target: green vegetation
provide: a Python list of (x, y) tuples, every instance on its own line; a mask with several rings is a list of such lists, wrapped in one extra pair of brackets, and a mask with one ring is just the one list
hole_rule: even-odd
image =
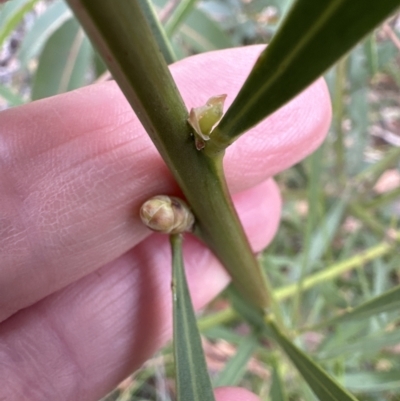
[[(168, 165), (177, 171), (176, 178), (196, 216), (198, 223), (197, 233), (223, 261), (233, 277), (233, 285), (202, 313), (198, 323), (208, 345), (207, 360), (215, 363), (211, 350), (225, 350), (223, 367), (210, 363), (211, 380), (218, 385), (239, 385), (249, 388), (266, 400), (334, 400), (391, 401), (400, 399), (400, 272), (398, 255), (400, 236), (400, 15), (395, 14), (365, 38), (366, 34), (400, 5), (398, 0), (364, 1), (359, 6), (338, 0), (328, 2), (300, 0), (290, 12), (291, 1), (258, 0), (248, 1), (182, 1), (174, 10), (172, 2), (157, 0), (153, 3), (171, 40), (171, 46), (157, 23), (147, 24), (145, 19), (155, 15), (145, 8), (142, 21), (137, 15), (148, 4), (144, 1), (135, 1), (120, 7), (108, 6), (106, 1), (82, 2), (86, 11), (77, 14), (85, 30), (94, 21), (92, 30), (108, 40), (95, 42), (99, 49), (94, 50), (80, 25), (64, 2), (56, 0), (50, 3), (25, 31), (11, 57), (19, 61), (21, 68), (9, 76), (11, 84), (0, 84), (0, 97), (5, 105), (12, 106), (71, 90), (107, 76), (106, 67), (99, 56), (106, 48), (120, 64), (111, 66), (113, 75), (135, 110), (141, 110), (142, 121)], [(284, 204), (281, 227), (273, 242), (257, 261), (251, 253), (225, 190), (222, 162), (224, 150), (246, 130), (273, 112), (314, 80), (338, 59), (338, 63), (326, 73), (334, 110), (332, 127), (325, 143), (310, 157), (276, 177), (283, 194)], [(246, 44), (270, 42), (273, 37), (272, 43), (201, 152), (180, 142), (178, 133), (189, 133), (186, 110), (164, 64), (196, 53)], [(165, 381), (174, 376), (172, 365), (173, 347), (165, 347), (162, 361), (133, 374), (129, 389), (117, 389), (104, 401), (155, 399), (157, 370), (166, 372)], [(1, 7), (0, 38), (6, 47), (16, 29), (38, 1), (16, 0)], [(146, 51), (134, 49), (125, 60), (121, 35), (140, 37)], [(202, 175), (205, 184), (192, 186), (179, 157), (183, 149), (189, 153), (190, 175)], [(205, 197), (208, 179), (216, 184), (212, 198), (216, 215), (212, 214)], [(167, 98), (172, 111), (152, 113), (153, 102), (164, 103)], [(135, 6), (135, 26), (124, 25), (121, 17), (130, 13)], [(156, 58), (150, 50), (158, 45), (163, 49)], [(162, 86), (157, 99), (154, 94), (161, 81)], [(183, 284), (182, 270), (175, 270)]]

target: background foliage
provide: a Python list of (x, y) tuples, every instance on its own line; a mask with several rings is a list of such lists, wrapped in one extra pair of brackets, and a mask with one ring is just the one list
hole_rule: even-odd
[[(398, 314), (400, 294), (399, 242), (400, 190), (400, 19), (398, 15), (392, 17), (326, 74), (334, 107), (334, 119), (328, 139), (315, 154), (277, 177), (285, 200), (281, 227), (273, 243), (261, 257), (262, 263), (269, 266), (269, 274), (282, 304), (287, 326), (294, 328), (297, 344), (332, 373), (361, 400), (400, 401), (400, 319)], [(109, 77), (102, 63), (63, 1), (15, 0), (2, 6), (0, 16), (0, 107), (4, 108), (60, 93)], [(222, 295), (199, 318), (209, 365), (215, 385), (244, 385), (266, 400), (315, 400), (314, 396), (279, 352), (269, 350), (269, 343), (259, 347), (242, 320), (236, 316)], [(222, 0), (184, 1), (187, 7), (173, 8), (180, 2), (156, 0), (155, 5), (172, 38), (173, 48), (179, 59), (200, 52), (254, 43), (269, 43), (290, 4), (291, 0)], [(167, 347), (141, 370), (122, 384), (107, 400), (173, 399), (172, 349)], [(362, 309), (354, 308), (350, 319), (337, 318), (340, 314), (369, 301)]]

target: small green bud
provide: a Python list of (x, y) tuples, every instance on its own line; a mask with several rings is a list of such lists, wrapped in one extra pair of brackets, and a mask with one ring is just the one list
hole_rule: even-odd
[(176, 234), (192, 230), (194, 223), (194, 217), (187, 204), (181, 199), (164, 195), (158, 195), (148, 200), (141, 206), (140, 213), (141, 220), (146, 226), (154, 231), (169, 234)]
[(190, 125), (191, 125), (195, 132), (196, 146), (198, 150), (202, 149), (205, 145), (205, 141), (209, 141), (211, 132), (214, 127), (219, 121), (223, 115), (223, 108), (225, 100), (227, 96), (226, 94), (212, 97), (207, 101), (205, 105), (195, 108), (191, 108), (188, 121)]

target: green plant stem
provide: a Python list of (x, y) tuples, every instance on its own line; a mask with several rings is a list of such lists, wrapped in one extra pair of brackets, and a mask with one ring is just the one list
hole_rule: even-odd
[(252, 304), (264, 310), (270, 306), (268, 286), (256, 259), (252, 252), (229, 195), (222, 172), (222, 161), (223, 153), (214, 158), (210, 158), (202, 151), (196, 150), (190, 127), (187, 122), (188, 113), (157, 44), (138, 0), (115, 2), (108, 0), (68, 0), (69, 4), (98, 50), (121, 89), (132, 106), (141, 122), (176, 179), (196, 217), (197, 231), (206, 244), (212, 249), (232, 276), (233, 283)]
[(349, 210), (352, 215), (358, 219), (367, 227), (379, 237), (383, 237), (387, 230), (384, 225), (379, 222), (373, 215), (371, 212), (364, 208), (361, 204), (356, 201), (350, 204), (349, 205)]
[(313, 231), (318, 220), (320, 201), (320, 191), (321, 187), (320, 182), (321, 168), (321, 164), (323, 152), (323, 146), (310, 156), (310, 166), (308, 190), (308, 212), (306, 225), (304, 234), (303, 249), (303, 256), (300, 267), (300, 276), (298, 282), (297, 291), (294, 297), (292, 320), (292, 326), (297, 326), (298, 319), (301, 315), (301, 303), (303, 288), (303, 284), (304, 280), (310, 260), (310, 255), (311, 243)]
[(165, 25), (165, 30), (166, 34), (170, 37), (175, 33), (177, 29), (184, 20), (188, 14), (189, 14), (196, 2), (196, 0), (181, 0), (178, 5), (173, 12), (171, 16), (167, 21)]
[(215, 313), (208, 314), (198, 319), (198, 324), (200, 331), (205, 331), (221, 324), (227, 323), (239, 318), (238, 313), (230, 305), (222, 310)]
[[(308, 290), (321, 283), (334, 279), (343, 274), (367, 263), (373, 260), (386, 255), (396, 249), (396, 242), (390, 242), (384, 241), (379, 244), (361, 253), (343, 261), (334, 264), (327, 268), (308, 277), (304, 281), (303, 286), (304, 290)], [(297, 284), (292, 284), (276, 290), (276, 300), (282, 300), (292, 296), (296, 288)], [(400, 234), (397, 234), (397, 239), (400, 239)]]
[(375, 163), (358, 174), (354, 179), (354, 184), (357, 186), (361, 186), (365, 189), (369, 189), (373, 187), (378, 180), (385, 171), (397, 163), (400, 157), (400, 147), (394, 147), (393, 149), (389, 150), (383, 158), (379, 162)]
[[(352, 257), (329, 266), (323, 270), (306, 277), (303, 282), (303, 291), (308, 290), (322, 283), (336, 278), (345, 273), (353, 270), (381, 257), (386, 256), (396, 250), (398, 245), (395, 241), (400, 241), (400, 233), (395, 233), (395, 238), (393, 242), (384, 241)], [(219, 324), (226, 323), (238, 318), (238, 314), (230, 306), (222, 311), (204, 317), (199, 319), (199, 328), (204, 331)], [(297, 282), (274, 290), (274, 298), (277, 302), (285, 300), (295, 295), (297, 291)]]
[(400, 197), (400, 187), (399, 187), (385, 193), (371, 200), (364, 203), (364, 207), (368, 209), (372, 209), (381, 207), (395, 200)]
[[(211, 204), (205, 202), (200, 199), (200, 205), (204, 209), (203, 214), (211, 213), (211, 208), (215, 209), (219, 208), (219, 213), (215, 213), (214, 220), (208, 219), (207, 224), (203, 224), (200, 220), (196, 227), (195, 234), (201, 239), (218, 255), (218, 251), (222, 251), (221, 255), (228, 265), (237, 265), (236, 269), (230, 271), (234, 284), (243, 295), (247, 294), (246, 298), (255, 306), (260, 307), (264, 310), (271, 306), (271, 287), (258, 262), (252, 252), (246, 236), (242, 228), (230, 198), (224, 177), (222, 162), (223, 158), (221, 153), (221, 157), (215, 158), (204, 157), (213, 175), (212, 189), (208, 187), (209, 183), (204, 188), (202, 194), (206, 194), (205, 199), (211, 199)], [(255, 278), (255, 281), (244, 280), (243, 275), (248, 269), (251, 270)], [(234, 252), (230, 246), (235, 242), (243, 252)], [(252, 291), (257, 294), (257, 298), (251, 296)], [(219, 241), (210, 241), (210, 238), (214, 238)], [(194, 208), (191, 200), (190, 205)], [(200, 156), (202, 153), (196, 151)], [(240, 282), (240, 287), (236, 284)], [(217, 249), (215, 245), (220, 246)]]
[(336, 138), (334, 145), (336, 156), (336, 163), (335, 167), (339, 182), (342, 187), (345, 183), (346, 177), (346, 159), (345, 155), (346, 151), (344, 140), (344, 134), (342, 126), (344, 117), (344, 101), (346, 89), (346, 79), (347, 57), (345, 57), (339, 61), (335, 69), (335, 86), (333, 102), (333, 108), (334, 112), (333, 121), (333, 125), (335, 130)]

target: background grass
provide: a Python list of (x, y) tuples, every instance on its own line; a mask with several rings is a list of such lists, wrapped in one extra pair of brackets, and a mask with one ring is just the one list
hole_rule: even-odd
[[(392, 17), (326, 74), (334, 108), (334, 117), (328, 138), (318, 151), (297, 165), (276, 177), (283, 194), (284, 202), (281, 227), (273, 243), (260, 257), (276, 289), (287, 324), (296, 343), (317, 360), (361, 400), (400, 401), (400, 291), (392, 299), (376, 297), (400, 285), (399, 249), (400, 233), (400, 18), (398, 14)], [(0, 107), (4, 108), (70, 90), (98, 80), (110, 79), (104, 67), (64, 3), (59, 0), (50, 1), (14, 0), (0, 8)], [(282, 354), (265, 343), (262, 347), (254, 340), (247, 325), (234, 313), (224, 293), (201, 314), (200, 321), (209, 367), (215, 384), (244, 386), (261, 395), (262, 400), (315, 400), (314, 396)], [(177, 59), (201, 52), (248, 44), (269, 42), (292, 1), (274, 0), (209, 0), (180, 2), (186, 6), (177, 8), (178, 1), (155, 0), (155, 4), (162, 20), (167, 25)], [(103, 400), (174, 400), (172, 349), (168, 346)], [(372, 300), (378, 304), (375, 310), (369, 303), (362, 313), (353, 308)], [(336, 317), (352, 310), (354, 314), (348, 321)]]

